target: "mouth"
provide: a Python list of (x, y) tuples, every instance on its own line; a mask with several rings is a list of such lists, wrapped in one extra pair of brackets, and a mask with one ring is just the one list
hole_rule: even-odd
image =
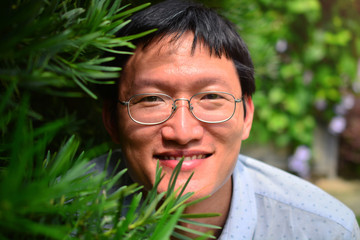
[(198, 159), (203, 159), (207, 158), (211, 156), (211, 154), (198, 154), (194, 155), (190, 155), (184, 156), (186, 155), (181, 156), (165, 155), (156, 155), (154, 156), (155, 158), (161, 160), (159, 161), (174, 160), (179, 161), (184, 158), (184, 162), (189, 161), (195, 160)]
[(154, 159), (155, 159), (159, 160), (161, 165), (169, 168), (174, 169), (177, 165), (180, 160), (184, 158), (184, 160), (181, 167), (181, 171), (194, 171), (203, 164), (202, 163), (206, 162), (207, 159), (213, 155), (214, 154), (202, 153), (185, 153), (181, 152), (183, 153), (166, 153), (155, 155), (154, 154)]

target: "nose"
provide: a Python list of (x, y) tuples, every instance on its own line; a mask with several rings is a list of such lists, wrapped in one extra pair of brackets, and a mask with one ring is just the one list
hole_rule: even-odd
[(189, 107), (190, 107), (189, 101), (185, 99), (177, 99), (175, 101), (176, 107), (175, 111), (169, 120), (165, 122), (163, 128), (161, 129), (161, 133), (164, 140), (175, 142), (181, 145), (185, 145), (193, 141), (196, 141), (201, 139), (203, 135), (204, 130), (201, 122), (194, 117), (190, 111)]

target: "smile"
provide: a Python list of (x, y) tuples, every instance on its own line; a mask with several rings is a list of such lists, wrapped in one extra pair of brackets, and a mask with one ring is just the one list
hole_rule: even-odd
[(200, 153), (183, 153), (185, 152), (179, 153), (172, 153), (168, 152), (170, 153), (165, 153), (157, 155), (154, 155), (154, 158), (160, 160), (160, 165), (166, 167), (173, 169), (177, 166), (178, 163), (183, 157), (184, 159), (181, 169), (183, 171), (193, 171), (203, 163), (208, 158), (213, 155), (212, 154)]
[(188, 156), (184, 157), (186, 156), (181, 157), (169, 156), (163, 156), (160, 158), (159, 156), (159, 160), (173, 160), (180, 161), (183, 157), (184, 159), (184, 161), (189, 161), (197, 159), (203, 159), (207, 157), (207, 155), (203, 154), (201, 154), (199, 155)]

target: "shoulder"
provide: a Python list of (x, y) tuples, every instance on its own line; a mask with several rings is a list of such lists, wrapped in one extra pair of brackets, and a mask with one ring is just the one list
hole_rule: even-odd
[(93, 164), (93, 166), (92, 171), (101, 172), (106, 171), (108, 176), (110, 176), (114, 174), (114, 170), (118, 171), (125, 168), (125, 164), (122, 160), (123, 158), (122, 153), (120, 149), (116, 149), (118, 150), (110, 151), (110, 152), (97, 157), (91, 160), (89, 164)]
[(288, 214), (296, 214), (299, 219), (301, 215), (309, 217), (309, 219), (316, 219), (320, 221), (330, 222), (352, 232), (356, 224), (355, 217), (352, 211), (342, 203), (319, 188), (309, 182), (298, 177), (254, 159), (240, 155), (239, 158), (239, 164), (247, 173), (252, 182), (253, 187), (257, 200), (257, 204), (263, 206), (257, 206), (264, 209), (270, 206), (278, 208), (279, 211), (285, 214), (284, 211)]
[[(93, 167), (91, 168), (91, 172), (95, 172), (100, 173), (105, 172), (107, 177), (107, 178), (111, 178), (124, 169), (126, 169), (126, 166), (123, 155), (120, 149), (115, 150), (97, 157), (93, 159), (89, 162)], [(116, 183), (112, 189), (111, 188), (110, 193), (114, 192), (118, 188), (123, 185), (128, 185), (133, 184), (133, 182), (127, 172), (124, 173), (118, 183)]]

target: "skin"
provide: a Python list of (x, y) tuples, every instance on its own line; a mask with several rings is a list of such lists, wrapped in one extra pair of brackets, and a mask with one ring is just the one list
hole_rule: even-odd
[[(185, 162), (177, 181), (177, 186), (181, 186), (194, 171), (194, 174), (186, 190), (195, 194), (192, 200), (210, 195), (208, 199), (192, 206), (185, 212), (222, 212), (222, 217), (202, 221), (222, 226), (224, 225), (229, 210), (232, 188), (231, 175), (236, 163), (242, 140), (248, 138), (252, 123), (254, 108), (253, 103), (250, 97), (246, 97), (247, 115), (245, 119), (242, 104), (237, 104), (234, 116), (229, 120), (223, 123), (211, 124), (201, 122), (193, 117), (185, 101), (179, 101), (177, 110), (169, 120), (161, 124), (148, 126), (133, 122), (128, 115), (126, 107), (119, 104), (117, 108), (117, 122), (112, 121), (111, 114), (105, 106), (103, 116), (106, 128), (114, 141), (119, 144), (126, 157), (126, 162), (130, 175), (134, 181), (144, 185), (149, 190), (154, 182), (157, 159), (159, 159), (165, 176), (159, 187), (160, 192), (167, 190), (167, 186), (173, 167), (164, 157), (184, 157), (201, 156), (193, 161)], [(148, 46), (145, 50), (138, 48), (125, 66), (119, 86), (119, 99), (126, 102), (131, 96), (141, 93), (164, 93), (176, 98), (189, 98), (196, 93), (206, 91), (224, 91), (232, 94), (239, 99), (242, 95), (239, 79), (233, 61), (224, 56), (220, 58), (209, 54), (209, 49), (201, 44), (197, 45), (195, 52), (191, 55), (191, 47), (194, 36), (188, 32), (175, 42), (169, 42), (169, 37), (163, 39)]]

